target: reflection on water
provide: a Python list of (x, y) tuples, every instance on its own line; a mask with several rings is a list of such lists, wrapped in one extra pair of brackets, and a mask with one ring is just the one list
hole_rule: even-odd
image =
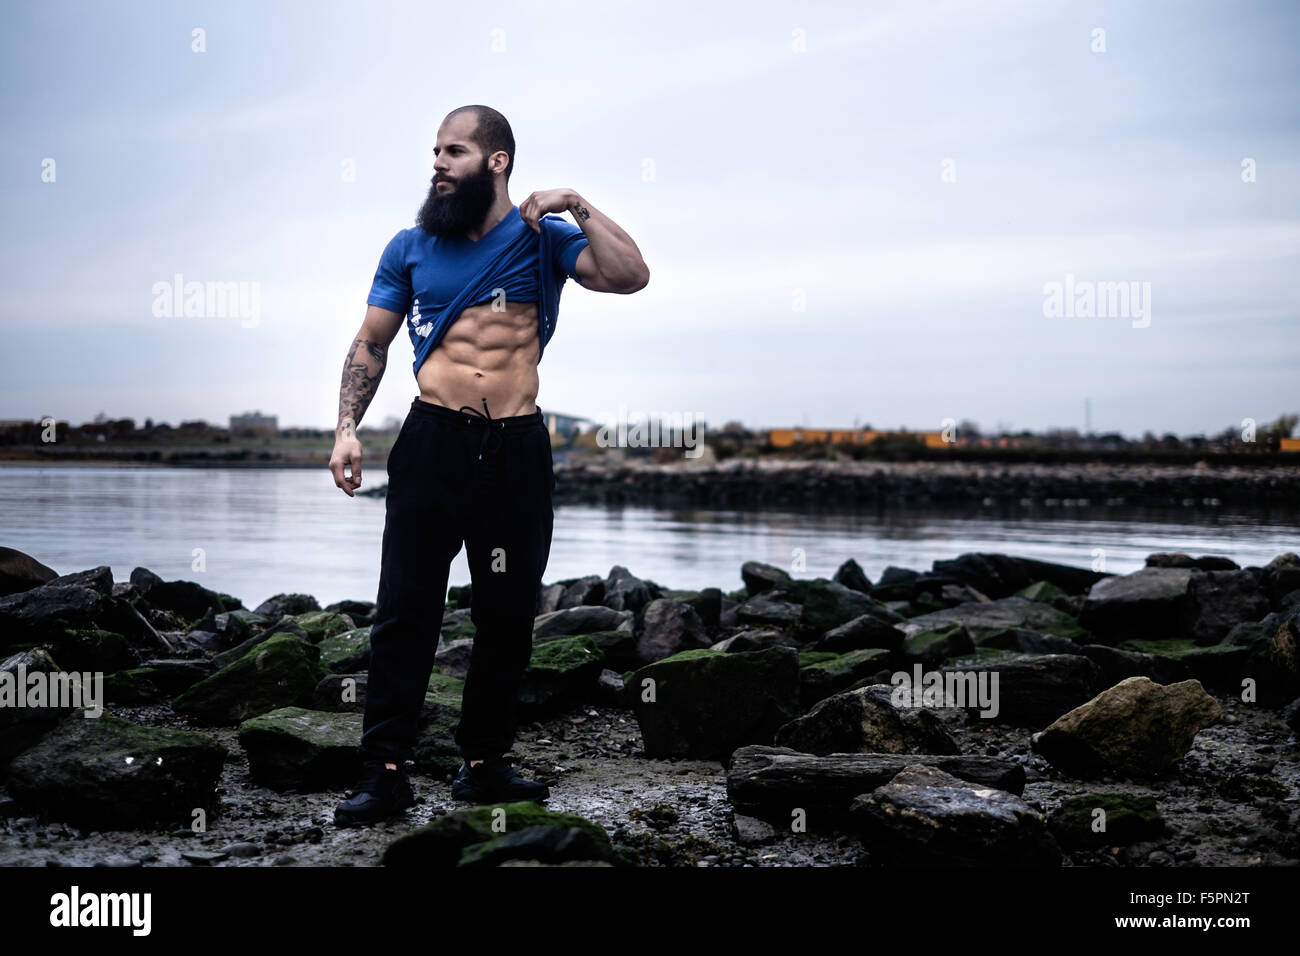
[[(971, 551), (995, 551), (1090, 568), (1100, 548), (1108, 571), (1123, 572), (1139, 569), (1150, 551), (1225, 555), (1243, 566), (1265, 564), (1279, 553), (1300, 550), (1300, 527), (1294, 514), (1203, 514), (1108, 508), (1038, 508), (1024, 513), (1001, 510), (855, 512), (851, 513), (624, 508), (558, 506), (546, 582), (607, 571), (616, 563), (670, 588), (741, 587), (740, 564), (749, 559), (791, 568), (802, 557), (795, 577), (829, 577), (844, 560), (854, 557), (873, 581), (890, 565), (926, 570), (933, 561)], [(343, 495), (326, 470), (51, 467), (3, 467), (0, 471), (10, 489), (0, 526), (0, 544), (27, 552), (62, 574), (108, 563), (116, 580), (127, 580), (133, 567), (144, 566), (166, 579), (187, 578), (241, 599), (249, 608), (278, 592), (312, 593), (323, 605), (346, 598), (375, 600), (384, 517), (384, 500)], [(463, 549), (451, 565), (451, 584), (470, 582)], [(383, 465), (364, 473), (370, 483), (383, 483)]]

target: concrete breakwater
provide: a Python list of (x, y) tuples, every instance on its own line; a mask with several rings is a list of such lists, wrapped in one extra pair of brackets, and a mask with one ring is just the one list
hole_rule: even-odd
[(952, 462), (750, 461), (727, 461), (720, 464), (556, 461), (556, 502), (653, 504), (722, 507), (838, 506), (1053, 505), (1214, 508), (1222, 506), (1300, 508), (1300, 466), (1208, 467), (1143, 464), (1057, 464)]

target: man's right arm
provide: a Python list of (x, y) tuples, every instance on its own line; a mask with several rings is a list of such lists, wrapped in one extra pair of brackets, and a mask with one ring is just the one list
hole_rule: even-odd
[[(386, 367), (387, 349), (406, 319), (399, 313), (368, 304), (363, 323), (349, 350), (343, 369), (335, 447), (329, 464), (337, 486), (351, 497), (361, 481), (361, 448), (355, 432), (377, 389)], [(345, 475), (345, 467), (351, 465), (351, 476)]]

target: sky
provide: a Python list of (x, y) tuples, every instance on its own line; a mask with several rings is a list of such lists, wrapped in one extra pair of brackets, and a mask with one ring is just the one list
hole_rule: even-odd
[[(335, 427), (341, 371), (385, 243), (413, 221), (429, 186), (437, 125), (456, 106), (487, 103), (509, 118), (517, 144), (509, 198), (518, 205), (533, 191), (569, 186), (633, 237), (651, 271), (650, 285), (629, 297), (564, 286), (557, 328), (539, 367), (541, 408), (594, 419), (692, 413), (713, 426), (939, 428), (947, 418), (993, 428), (1199, 435), (1300, 410), (1300, 77), (1300, 4), (1241, 2), (824, 2), (459, 4), (378, 2), (65, 3), (5, 4), (0, 20), (4, 136), (0, 141), (0, 327), (9, 371), (0, 382), (0, 419), (213, 421), (253, 410), (277, 416), (280, 426)], [(408, 330), (400, 330), (364, 426), (403, 416), (417, 392)], [(244, 308), (187, 316), (162, 309), (177, 280), (242, 287)]]

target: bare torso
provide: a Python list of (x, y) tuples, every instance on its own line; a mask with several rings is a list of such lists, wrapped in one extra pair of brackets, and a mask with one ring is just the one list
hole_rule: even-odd
[(538, 363), (539, 351), (537, 303), (505, 301), (503, 311), (494, 311), (492, 302), (468, 306), (451, 325), (439, 345), (427, 356), (416, 375), (421, 399), (457, 410), (463, 405), (470, 405), (482, 415), (484, 397), (492, 419), (531, 414), (536, 410), (535, 400), (539, 390)]

